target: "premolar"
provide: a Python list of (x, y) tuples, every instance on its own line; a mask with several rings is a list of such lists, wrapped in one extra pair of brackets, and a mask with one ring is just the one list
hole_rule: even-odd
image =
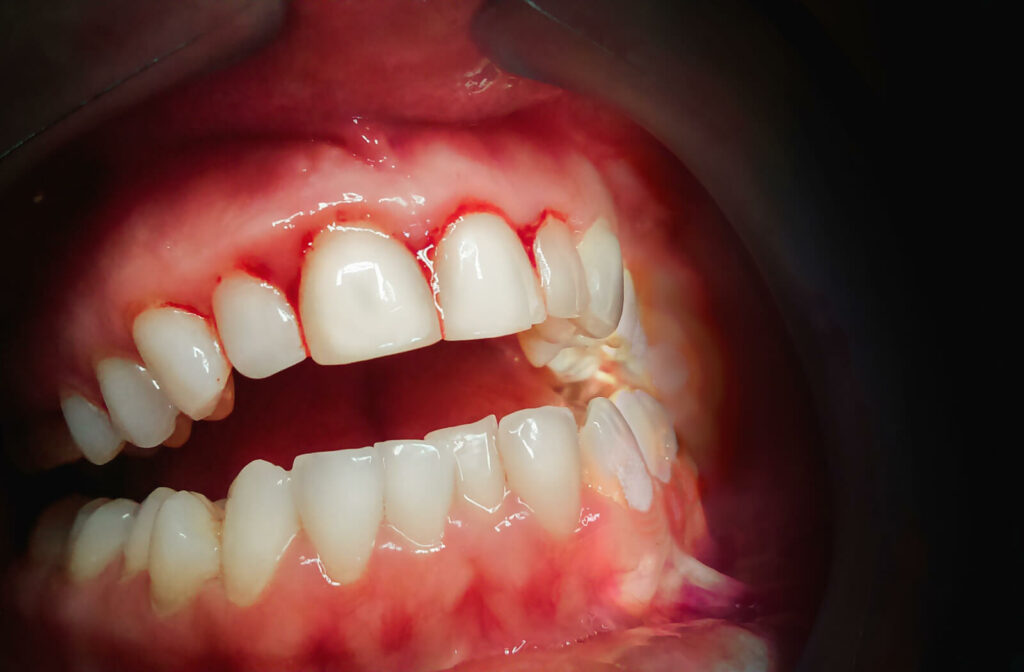
[(149, 567), (150, 548), (154, 523), (161, 506), (176, 491), (166, 487), (158, 487), (145, 498), (140, 506), (131, 529), (126, 540), (124, 551), (124, 576), (129, 577)]
[(230, 368), (215, 334), (205, 319), (191, 312), (171, 307), (146, 309), (136, 317), (133, 327), (134, 341), (143, 360), (172, 403), (195, 420), (203, 419), (216, 408), (222, 390), (227, 382)]
[(61, 409), (67, 425), (75, 443), (90, 462), (99, 465), (107, 463), (117, 455), (124, 445), (124, 441), (112, 424), (107, 412), (93, 404), (80, 395), (74, 394), (61, 398)]
[(235, 272), (222, 279), (213, 293), (212, 303), (218, 331), (232, 365), (242, 374), (250, 378), (259, 379), (269, 376), (302, 361), (306, 355), (295, 312), (279, 289), (244, 272)]
[(587, 308), (581, 317), (577, 319), (577, 323), (586, 334), (594, 338), (604, 338), (612, 334), (620, 320), (623, 304), (623, 269), (620, 245), (617, 237), (606, 220), (600, 219), (592, 224), (582, 238), (577, 248), (586, 276), (589, 301)]
[(169, 400), (161, 387), (146, 368), (132, 361), (116, 357), (101, 360), (96, 367), (97, 378), (106, 405), (109, 410), (112, 422), (130, 442), (139, 447), (146, 448), (157, 446), (174, 432), (178, 410)]
[(121, 555), (132, 524), (139, 508), (138, 504), (126, 499), (117, 499), (112, 501), (107, 501), (90, 513), (85, 518), (70, 550), (69, 573), (73, 580), (82, 581), (95, 578), (116, 558)]
[(152, 529), (149, 563), (151, 598), (156, 611), (167, 613), (175, 611), (189, 602), (199, 591), (205, 582), (218, 576), (220, 572), (220, 531), (222, 514), (208, 499), (197, 493), (180, 491), (167, 498), (159, 509)]

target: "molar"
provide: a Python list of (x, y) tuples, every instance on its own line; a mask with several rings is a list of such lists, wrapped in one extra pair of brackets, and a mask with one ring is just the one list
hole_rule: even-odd
[(343, 227), (325, 231), (317, 237), (304, 263), (300, 293), (300, 310), (311, 356), (318, 364), (341, 364), (365, 360), (428, 346), (442, 339), (439, 322), (431, 291), (416, 260), (404, 245), (391, 237), (371, 229)]
[(534, 251), (542, 289), (544, 293), (548, 315), (560, 318), (572, 318), (579, 317), (587, 306), (589, 297), (586, 275), (579, 255), (573, 244), (570, 231), (564, 223), (549, 216), (537, 233), (534, 243)]
[(453, 454), (457, 469), (457, 493), (466, 501), (488, 512), (495, 512), (503, 500), (505, 492), (505, 474), (498, 457), (496, 438), (498, 426), (495, 415), (491, 415), (474, 423), (436, 430), (426, 435), (425, 441), (447, 449)]
[(114, 560), (121, 555), (131, 527), (139, 508), (138, 503), (125, 499), (118, 499), (103, 503), (85, 517), (70, 549), (69, 564), (69, 573), (73, 581), (85, 581), (96, 577)]
[(80, 395), (73, 394), (61, 398), (61, 409), (72, 438), (83, 454), (92, 464), (101, 465), (107, 463), (123, 449), (124, 441), (112, 424), (107, 412), (93, 404)]
[(306, 356), (295, 311), (279, 289), (244, 272), (236, 272), (224, 278), (217, 286), (212, 297), (213, 309), (218, 331), (226, 352), (232, 364), (241, 374), (254, 379), (262, 379), (302, 361)]
[(374, 447), (314, 453), (297, 456), (292, 465), (293, 492), (302, 525), (318, 552), (324, 570), (336, 583), (351, 583), (360, 577), (370, 558), (383, 515), (384, 489), (383, 460)]
[(176, 491), (166, 487), (159, 487), (154, 490), (144, 499), (139, 508), (133, 524), (128, 534), (124, 548), (124, 576), (127, 578), (149, 567), (150, 550), (153, 526), (161, 506)]
[(623, 305), (623, 269), (620, 244), (617, 237), (606, 220), (600, 218), (586, 231), (577, 248), (586, 276), (589, 302), (582, 316), (575, 321), (588, 336), (601, 339), (611, 335), (620, 321)]
[(487, 213), (477, 213), (461, 217), (449, 226), (438, 246), (434, 266), (438, 288), (438, 296), (444, 320), (444, 339), (449, 340), (466, 340), (503, 336), (526, 330), (544, 320), (544, 310), (535, 274), (518, 237), (501, 217)]
[(225, 508), (222, 537), (222, 558), (225, 590), (229, 599), (240, 606), (246, 606), (255, 602), (272, 577), (282, 555), (299, 529), (299, 521), (292, 494), (289, 475), (284, 469), (262, 460), (254, 460), (242, 469), (230, 487)]
[(649, 510), (653, 497), (653, 487), (634, 435), (618, 408), (606, 398), (596, 397), (588, 403), (586, 419), (580, 431), (580, 447), (584, 481), (603, 494), (642, 512)]
[(609, 398), (620, 411), (635, 436), (645, 462), (650, 473), (663, 482), (667, 482), (671, 479), (672, 463), (678, 451), (678, 443), (672, 423), (667, 413), (660, 403), (645, 391), (620, 389)]
[(510, 489), (531, 509), (541, 525), (553, 534), (564, 535), (573, 531), (579, 520), (581, 471), (576, 424), (571, 411), (566, 408), (548, 406), (515, 412), (501, 419), (498, 429), (497, 445), (506, 473)]
[(146, 368), (132, 361), (117, 357), (112, 357), (100, 361), (95, 368), (100, 388), (114, 426), (118, 428), (128, 441), (141, 448), (155, 447), (173, 434), (178, 410), (168, 399), (164, 391)]
[(133, 327), (134, 341), (142, 358), (173, 404), (195, 420), (203, 419), (215, 409), (230, 372), (230, 367), (221, 350), (221, 346), (207, 320), (193, 313), (171, 307), (146, 309), (136, 317)]
[(205, 582), (218, 576), (220, 571), (220, 541), (221, 513), (204, 495), (180, 490), (167, 498), (160, 507), (153, 524), (149, 561), (151, 598), (154, 608), (160, 613), (169, 613), (177, 610), (189, 602), (199, 591)]
[(377, 443), (376, 447), (384, 459), (384, 497), (386, 518), (391, 525), (415, 544), (426, 547), (438, 545), (442, 540), (454, 489), (454, 463), (452, 453), (446, 449), (425, 441), (394, 440)]

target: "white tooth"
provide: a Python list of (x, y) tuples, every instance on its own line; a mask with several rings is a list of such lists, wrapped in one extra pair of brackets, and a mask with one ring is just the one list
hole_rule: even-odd
[(146, 309), (136, 317), (133, 327), (133, 337), (141, 357), (172, 403), (195, 420), (203, 419), (214, 410), (230, 373), (230, 366), (222, 352), (220, 344), (207, 320), (193, 313), (170, 307)]
[(61, 399), (61, 407), (66, 423), (74, 441), (87, 459), (94, 464), (101, 465), (107, 463), (121, 451), (125, 442), (112, 425), (107, 412), (88, 401), (79, 394), (72, 394)]
[(534, 251), (541, 284), (546, 299), (547, 313), (553, 317), (568, 318), (579, 317), (586, 308), (588, 301), (587, 279), (579, 254), (573, 244), (571, 233), (564, 223), (549, 217), (538, 231), (534, 244)]
[(224, 278), (213, 292), (212, 303), (218, 332), (233, 366), (242, 374), (250, 378), (259, 379), (269, 376), (302, 361), (306, 355), (295, 312), (281, 291), (269, 283), (242, 272), (236, 272)]
[(497, 444), (510, 489), (533, 511), (542, 527), (555, 534), (562, 535), (572, 532), (579, 521), (581, 469), (576, 425), (570, 409), (549, 406), (515, 412), (501, 419), (498, 430)]
[(292, 495), (289, 474), (283, 469), (261, 459), (244, 466), (230, 487), (225, 510), (222, 537), (222, 558), (225, 589), (229, 599), (240, 606), (246, 606), (255, 602), (272, 577), (282, 555), (299, 529), (299, 521)]
[(415, 544), (422, 546), (435, 546), (442, 540), (454, 489), (454, 462), (451, 452), (424, 441), (404, 440), (377, 442), (376, 447), (384, 460), (384, 490), (385, 516), (389, 523)]
[(175, 492), (172, 488), (158, 487), (145, 498), (140, 506), (126, 541), (124, 551), (125, 562), (124, 569), (124, 576), (129, 577), (140, 571), (148, 569), (149, 563), (151, 539), (154, 523), (161, 506)]
[(577, 319), (577, 323), (586, 334), (595, 338), (605, 338), (613, 332), (620, 320), (623, 304), (623, 271), (621, 251), (618, 239), (608, 223), (603, 218), (594, 222), (584, 235), (577, 248), (586, 275), (589, 298), (588, 306), (581, 317)]
[(517, 235), (499, 216), (485, 213), (465, 215), (449, 226), (437, 249), (434, 268), (437, 280), (439, 301), (444, 319), (444, 339), (449, 340), (466, 340), (502, 336), (529, 329), (536, 316), (526, 273), (533, 277), (532, 267)]
[(63, 565), (67, 552), (71, 528), (85, 502), (84, 498), (77, 496), (70, 496), (51, 504), (40, 514), (31, 534), (28, 545), (28, 555), (35, 563), (46, 566)]
[(383, 514), (384, 471), (382, 458), (374, 447), (306, 454), (295, 458), (292, 468), (293, 491), (303, 527), (316, 548), (325, 571), (335, 582), (351, 583), (360, 577), (370, 558)]
[(547, 364), (548, 368), (563, 382), (578, 382), (590, 379), (601, 367), (601, 359), (599, 354), (586, 347), (566, 347), (554, 356)]
[(576, 326), (571, 320), (563, 318), (554, 317), (550, 317), (543, 322), (533, 327), (531, 331), (541, 338), (552, 343), (568, 344), (576, 332)]
[(174, 433), (178, 411), (170, 402), (164, 392), (146, 368), (132, 361), (117, 357), (100, 360), (95, 369), (100, 388), (112, 422), (128, 441), (141, 448), (150, 448), (158, 445)]
[(446, 449), (453, 454), (457, 469), (457, 493), (470, 503), (489, 512), (495, 512), (504, 499), (505, 476), (498, 456), (496, 443), (497, 421), (494, 414), (474, 423), (436, 430), (426, 435), (425, 441)]
[(608, 340), (609, 344), (615, 347), (619, 347), (626, 343), (631, 343), (637, 330), (640, 329), (639, 318), (637, 310), (637, 299), (631, 274), (627, 268), (623, 275), (623, 307), (619, 321), (613, 334)]
[(318, 364), (341, 364), (374, 358), (424, 347), (439, 341), (441, 336), (437, 312), (429, 286), (417, 261), (402, 243), (375, 230), (345, 227), (325, 231), (317, 237), (304, 263), (300, 293), (300, 311), (311, 356)]
[(73, 547), (85, 524), (92, 513), (105, 504), (112, 500), (108, 498), (98, 498), (88, 502), (79, 509), (75, 517), (68, 535), (67, 546), (69, 549)]
[(580, 431), (580, 447), (584, 480), (603, 494), (619, 501), (625, 500), (631, 508), (641, 511), (649, 511), (653, 496), (652, 483), (633, 433), (620, 412), (612, 402), (602, 397), (595, 397), (588, 403), (586, 421)]
[(71, 578), (77, 582), (95, 578), (113, 561), (122, 554), (125, 542), (139, 508), (138, 503), (125, 499), (117, 499), (101, 505), (85, 519), (70, 552), (69, 571)]
[(516, 335), (518, 339), (522, 350), (528, 361), (535, 367), (541, 367), (547, 364), (566, 347), (562, 344), (556, 343), (552, 343), (542, 338), (532, 329), (531, 330), (517, 333)]
[(188, 603), (199, 591), (205, 582), (218, 576), (220, 569), (220, 542), (221, 512), (199, 493), (180, 491), (167, 498), (160, 507), (153, 525), (149, 562), (151, 600), (157, 611), (164, 613), (173, 612)]
[(611, 400), (621, 412), (637, 440), (638, 445), (651, 474), (660, 480), (667, 483), (671, 477), (672, 463), (678, 451), (678, 443), (672, 423), (667, 413), (660, 403), (643, 390), (631, 390), (620, 389), (612, 395)]

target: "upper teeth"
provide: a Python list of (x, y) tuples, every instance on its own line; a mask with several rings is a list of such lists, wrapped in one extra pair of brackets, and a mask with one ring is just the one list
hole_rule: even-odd
[[(417, 547), (438, 546), (443, 540), (454, 495), (495, 516), (506, 499), (506, 485), (531, 512), (540, 526), (559, 537), (580, 526), (581, 483), (637, 512), (651, 509), (653, 489), (629, 426), (608, 399), (592, 400), (583, 428), (578, 429), (570, 409), (551, 406), (514, 412), (496, 423), (494, 415), (472, 424), (432, 431), (425, 440), (387, 441), (362, 449), (307, 454), (296, 457), (290, 472), (259, 459), (244, 467), (233, 483), (222, 507), (195, 493), (158, 488), (140, 506), (127, 500), (95, 500), (81, 509), (67, 534), (69, 571), (76, 581), (94, 577), (123, 552), (125, 576), (148, 568), (153, 604), (159, 611), (173, 611), (188, 602), (209, 579), (222, 575), (227, 598), (242, 606), (259, 600), (292, 538), (303, 528), (317, 550), (324, 571), (336, 582), (347, 583), (360, 579), (374, 550), (380, 524), (386, 521)], [(37, 529), (33, 539), (48, 539), (54, 535)], [(54, 524), (42, 518), (39, 526)]]

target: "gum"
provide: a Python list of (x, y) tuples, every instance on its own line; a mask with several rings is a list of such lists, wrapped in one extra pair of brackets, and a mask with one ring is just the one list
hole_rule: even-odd
[(383, 525), (366, 573), (357, 582), (340, 587), (323, 576), (315, 551), (301, 532), (286, 552), (270, 585), (256, 604), (242, 609), (227, 601), (218, 580), (207, 583), (193, 602), (175, 614), (160, 616), (150, 606), (146, 574), (122, 581), (119, 561), (98, 578), (82, 584), (70, 584), (60, 571), (32, 566), (15, 573), (11, 582), (25, 632), (45, 632), (54, 644), (36, 649), (38, 642), (22, 641), (18, 650), (35, 652), (38, 669), (54, 669), (62, 660), (120, 670), (247, 669), (314, 670), (330, 661), (329, 669), (442, 669), (463, 661), (521, 648), (547, 648), (584, 640), (602, 632), (666, 621), (678, 606), (672, 596), (658, 595), (649, 603), (655, 584), (627, 578), (646, 558), (660, 566), (674, 543), (689, 551), (672, 533), (661, 502), (677, 496), (678, 482), (660, 490), (655, 505), (647, 514), (628, 510), (586, 490), (578, 530), (565, 539), (552, 538), (533, 521), (528, 510), (513, 495), (492, 515), (461, 502), (453, 507), (442, 548), (432, 552), (412, 553), (398, 533)]

